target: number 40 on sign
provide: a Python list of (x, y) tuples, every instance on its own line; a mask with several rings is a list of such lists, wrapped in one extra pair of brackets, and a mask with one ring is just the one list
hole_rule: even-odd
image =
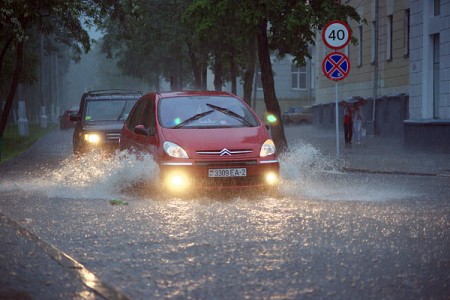
[(343, 48), (350, 42), (351, 32), (350, 27), (345, 23), (341, 21), (332, 21), (325, 26), (322, 31), (322, 39), (327, 47), (335, 50)]

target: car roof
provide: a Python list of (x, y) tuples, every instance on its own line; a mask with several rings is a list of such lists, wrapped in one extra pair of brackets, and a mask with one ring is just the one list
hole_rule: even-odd
[(225, 96), (237, 98), (237, 96), (233, 94), (228, 92), (218, 91), (173, 91), (171, 92), (157, 92), (147, 93), (150, 94), (155, 94), (159, 95), (160, 98), (183, 97), (196, 96)]
[(123, 99), (138, 98), (142, 96), (142, 92), (138, 91), (127, 90), (119, 89), (111, 89), (107, 90), (98, 90), (90, 91), (84, 94), (83, 95), (83, 99), (89, 98), (91, 100), (96, 100), (113, 99), (111, 100)]

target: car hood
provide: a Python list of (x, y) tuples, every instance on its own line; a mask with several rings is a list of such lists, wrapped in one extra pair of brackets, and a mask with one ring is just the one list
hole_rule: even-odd
[(115, 131), (120, 132), (123, 126), (123, 122), (107, 121), (103, 121), (105, 122), (94, 122), (86, 123), (83, 127), (85, 131)]
[(259, 155), (261, 147), (265, 140), (270, 138), (264, 128), (260, 127), (247, 127), (243, 128), (227, 128), (195, 129), (187, 129), (183, 128), (177, 129), (163, 129), (162, 131), (165, 141), (169, 141), (177, 144), (187, 151), (190, 157), (198, 157), (196, 153), (198, 152), (213, 151), (220, 151), (224, 149), (239, 151), (242, 150), (250, 150), (252, 152), (245, 156), (252, 156)]

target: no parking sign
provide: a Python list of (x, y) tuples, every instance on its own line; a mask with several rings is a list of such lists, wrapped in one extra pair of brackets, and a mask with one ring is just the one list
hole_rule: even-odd
[(328, 54), (323, 61), (322, 65), (322, 69), (324, 74), (328, 79), (338, 81), (344, 79), (348, 74), (350, 70), (350, 63), (349, 59), (345, 54), (338, 52), (333, 52)]

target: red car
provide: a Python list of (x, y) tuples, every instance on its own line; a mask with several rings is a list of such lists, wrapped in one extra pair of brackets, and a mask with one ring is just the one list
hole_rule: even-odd
[(161, 179), (164, 186), (178, 192), (198, 188), (272, 187), (277, 184), (279, 175), (279, 163), (274, 145), (265, 126), (251, 108), (241, 99), (231, 93), (206, 91), (198, 92), (185, 92), (149, 93), (141, 97), (131, 111), (120, 134), (120, 148), (141, 153), (150, 153), (159, 166)]
[(60, 129), (63, 130), (76, 127), (75, 126), (75, 122), (71, 121), (70, 116), (72, 115), (76, 115), (78, 111), (78, 106), (76, 106), (69, 109), (64, 111), (64, 112), (60, 117)]

